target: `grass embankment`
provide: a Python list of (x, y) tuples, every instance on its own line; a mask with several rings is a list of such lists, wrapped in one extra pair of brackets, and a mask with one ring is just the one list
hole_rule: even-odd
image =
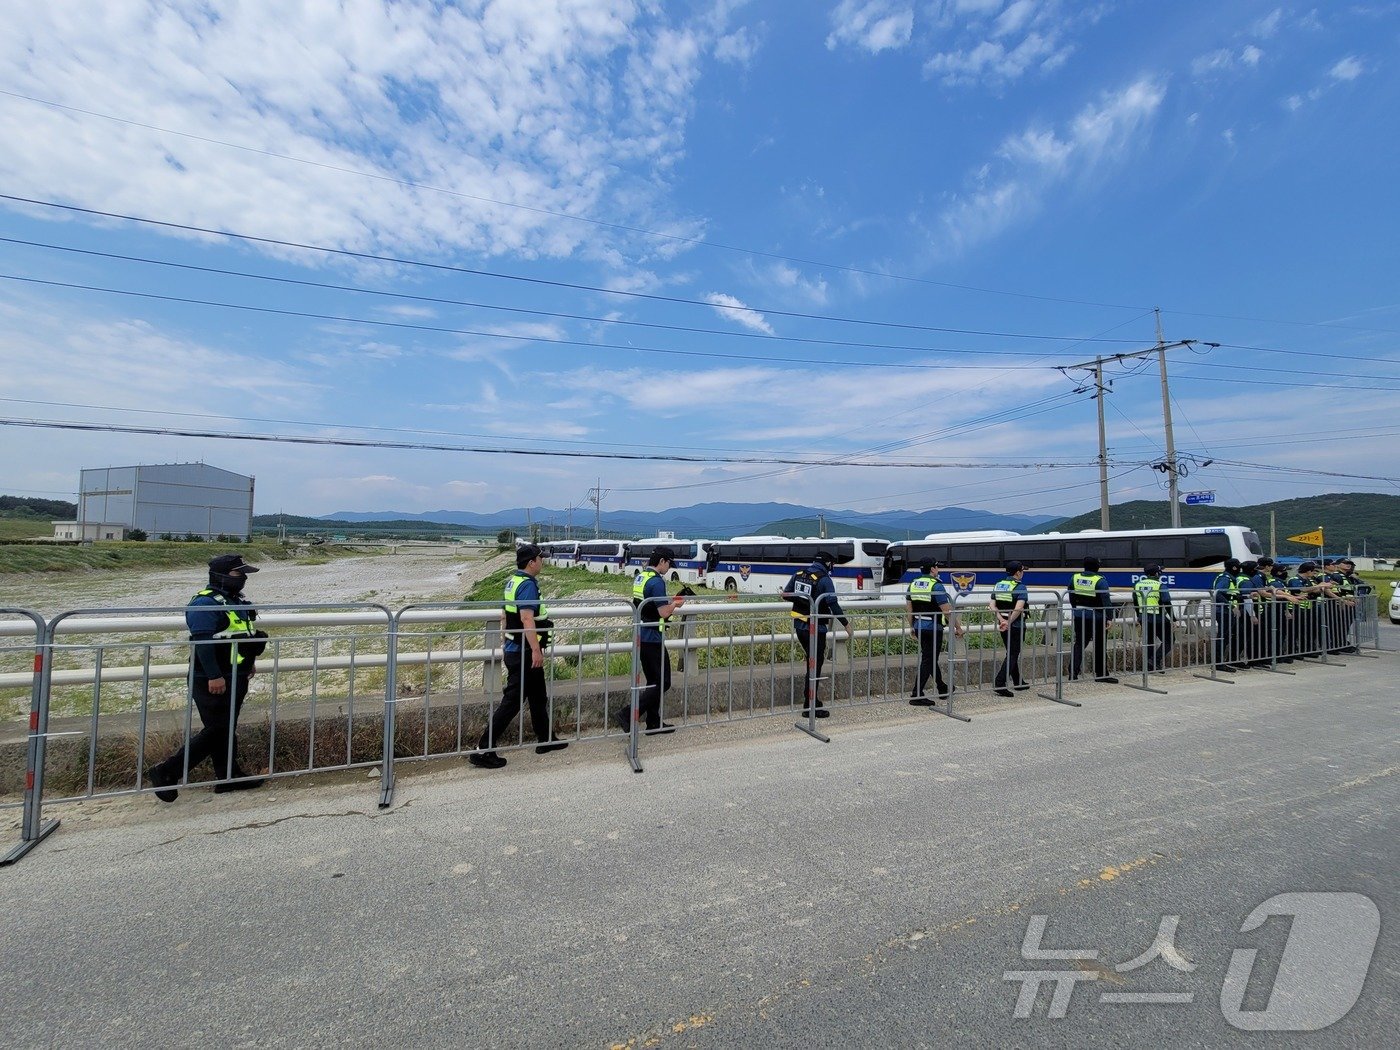
[(0, 517), (0, 541), (51, 538), (53, 534), (53, 526), (50, 522), (32, 518), (8, 518)]
[(318, 549), (311, 561), (272, 541), (247, 544), (231, 544), (226, 542), (110, 541), (86, 545), (0, 544), (0, 573), (49, 573), (78, 572), (103, 569), (155, 569), (205, 565), (216, 554), (232, 551), (240, 552), (249, 562), (298, 560), (303, 564), (323, 563), (333, 557), (363, 552)]

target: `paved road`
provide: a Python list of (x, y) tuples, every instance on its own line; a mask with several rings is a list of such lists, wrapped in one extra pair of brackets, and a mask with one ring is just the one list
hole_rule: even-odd
[[(495, 775), (463, 767), (405, 775), (394, 809), (379, 813), (369, 781), (235, 796), (191, 792), (167, 809), (147, 798), (111, 807), (95, 820), (74, 819), (24, 861), (0, 872), (0, 907), (7, 916), (0, 962), (0, 1021), (12, 1046), (319, 1046), (327, 1043), (438, 1046), (931, 1046), (958, 1043), (1215, 1045), (1288, 1039), (1242, 1033), (1225, 1022), (1219, 997), (1233, 948), (1259, 949), (1245, 1008), (1262, 1008), (1289, 931), (1286, 918), (1241, 935), (1244, 917), (1277, 893), (1310, 891), (1362, 893), (1385, 919), (1360, 1001), (1310, 1044), (1373, 1047), (1399, 1028), (1400, 741), (1394, 655), (1290, 677), (1251, 673), (1232, 687), (1173, 677), (1169, 698), (1105, 689), (1078, 710), (1041, 702), (981, 714), (968, 726), (902, 708), (857, 725), (829, 719), (830, 746), (790, 731), (699, 730), (648, 743), (647, 773), (631, 775), (612, 744), (519, 758)], [(1013, 1017), (1020, 986), (1005, 973), (1046, 968), (1081, 972), (1064, 1018), (1051, 1018), (1048, 986), (1027, 1019)], [(1044, 947), (1098, 951), (1096, 960), (1025, 962), (1021, 945), (1033, 915), (1045, 916)], [(1152, 943), (1164, 915), (1179, 916), (1170, 959), (1118, 972)], [(1191, 993), (1190, 1004), (1128, 1005), (1101, 1002), (1102, 991)]]

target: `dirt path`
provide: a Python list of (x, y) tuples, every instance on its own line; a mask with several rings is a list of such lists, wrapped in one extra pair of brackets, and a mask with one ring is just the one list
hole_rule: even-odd
[[(264, 562), (248, 588), (248, 599), (261, 606), (308, 603), (375, 602), (393, 607), (418, 602), (460, 600), (478, 580), (511, 562), (509, 554), (470, 555), (454, 552), (434, 551), (339, 558), (323, 564), (300, 564), (292, 562)], [(182, 607), (205, 582), (205, 575), (195, 568), (142, 571), (97, 571), (59, 574), (43, 573), (0, 576), (0, 605), (30, 608), (48, 617), (65, 610), (96, 608), (149, 608)]]

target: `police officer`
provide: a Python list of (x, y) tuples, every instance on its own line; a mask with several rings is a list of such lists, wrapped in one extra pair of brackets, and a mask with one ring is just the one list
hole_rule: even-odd
[(254, 789), (263, 786), (264, 778), (253, 777), (242, 769), (237, 756), (236, 725), (255, 670), (255, 659), (265, 650), (267, 634), (252, 627), (258, 616), (242, 593), (249, 574), (260, 571), (234, 552), (213, 557), (208, 563), (208, 586), (194, 595), (185, 612), (191, 645), (191, 695), (204, 727), (185, 746), (149, 769), (147, 775), (160, 801), (173, 802), (179, 795), (173, 786), (182, 781), (187, 757), (189, 770), (209, 757), (217, 777), (216, 793)]
[(1021, 562), (1013, 560), (1004, 565), (1005, 576), (994, 585), (988, 607), (995, 612), (999, 634), (1006, 649), (1006, 655), (995, 677), (994, 685), (997, 695), (1010, 697), (1014, 691), (1030, 688), (1022, 680), (1020, 668), (1020, 654), (1024, 638), (1025, 614), (1028, 603), (1028, 592), (1023, 582), (1025, 568)]
[(1161, 565), (1152, 564), (1144, 566), (1144, 575), (1134, 583), (1133, 600), (1142, 632), (1146, 668), (1149, 673), (1165, 673), (1163, 665), (1168, 663), (1172, 648), (1172, 634), (1173, 612), (1171, 595), (1160, 579), (1162, 571)]
[(1093, 557), (1085, 557), (1083, 572), (1074, 574), (1071, 580), (1070, 603), (1072, 607), (1073, 644), (1071, 670), (1071, 680), (1077, 680), (1081, 675), (1085, 647), (1093, 647), (1095, 680), (1104, 683), (1117, 683), (1119, 679), (1108, 675), (1106, 667), (1107, 647), (1106, 643), (1107, 629), (1112, 610), (1111, 593), (1107, 580), (1099, 573), (1100, 561)]
[(956, 636), (961, 637), (966, 631), (957, 619), (952, 601), (937, 574), (938, 562), (926, 559), (920, 566), (920, 575), (909, 583), (906, 594), (906, 609), (911, 618), (911, 630), (919, 642), (920, 658), (914, 690), (909, 703), (915, 706), (933, 706), (934, 702), (923, 693), (930, 675), (934, 676), (939, 700), (949, 698), (953, 688), (945, 681), (938, 661), (943, 644), (945, 627), (951, 617)]
[(1255, 652), (1260, 620), (1260, 606), (1252, 580), (1257, 569), (1257, 561), (1243, 562), (1236, 576), (1237, 591), (1240, 610), (1237, 625), (1237, 666), (1246, 668), (1259, 666)]
[[(804, 715), (812, 715), (814, 703), (816, 718), (826, 718), (830, 714), (818, 698), (811, 695), (812, 662), (815, 658), (815, 677), (820, 681), (825, 655), (828, 626), (833, 617), (844, 626), (849, 640), (853, 632), (848, 618), (840, 607), (830, 573), (835, 564), (835, 557), (827, 551), (818, 551), (809, 567), (792, 574), (784, 588), (783, 595), (793, 606), (791, 613), (795, 634), (806, 656), (809, 670), (803, 684)], [(813, 644), (817, 647), (814, 655), (810, 650)]]
[(1296, 655), (1303, 658), (1315, 658), (1320, 656), (1320, 637), (1317, 619), (1317, 602), (1323, 590), (1314, 578), (1318, 569), (1314, 562), (1308, 561), (1298, 565), (1296, 574), (1288, 579), (1288, 589), (1297, 600), (1295, 616)]
[(1216, 670), (1233, 672), (1238, 670), (1239, 652), (1239, 586), (1238, 579), (1242, 563), (1237, 559), (1229, 558), (1224, 563), (1223, 569), (1214, 579), (1212, 586), (1212, 603), (1215, 626), (1214, 665)]
[(1279, 662), (1293, 663), (1297, 650), (1297, 635), (1296, 624), (1300, 599), (1291, 592), (1288, 585), (1288, 572), (1285, 566), (1274, 564), (1270, 570), (1273, 595), (1273, 608), (1277, 629), (1275, 644)]
[(1358, 651), (1358, 638), (1355, 632), (1358, 597), (1370, 593), (1369, 585), (1355, 575), (1355, 563), (1350, 557), (1338, 561), (1338, 575), (1335, 585), (1335, 593), (1341, 605), (1341, 652), (1354, 653)]
[(477, 744), (477, 751), (469, 756), (470, 763), (481, 768), (498, 770), (508, 762), (494, 750), (519, 712), (523, 700), (528, 703), (532, 728), (537, 738), (536, 752), (541, 754), (568, 747), (551, 734), (548, 690), (545, 675), (540, 632), (547, 617), (537, 580), (543, 561), (542, 549), (533, 544), (523, 544), (517, 550), (517, 570), (505, 581), (503, 598), (505, 640), (503, 654), (506, 676), (502, 697)]
[[(670, 616), (684, 604), (685, 598), (679, 595), (667, 602), (666, 578), (675, 560), (674, 551), (665, 545), (654, 549), (645, 568), (635, 578), (633, 588), (633, 605), (639, 612), (641, 623), (639, 634), (639, 660), (647, 686), (639, 698), (639, 711), (644, 718), (647, 732), (651, 734), (673, 733), (675, 727), (662, 721), (661, 712), (662, 694), (671, 686), (671, 666), (664, 642), (664, 634)], [(624, 731), (630, 731), (631, 723), (630, 710), (624, 708), (617, 713), (617, 721)]]
[[(1258, 559), (1250, 576), (1249, 584), (1256, 603), (1257, 624), (1255, 628), (1252, 650), (1252, 666), (1267, 667), (1275, 660), (1279, 617), (1281, 604), (1276, 595), (1271, 571), (1275, 561), (1266, 556)], [(1242, 569), (1250, 568), (1247, 563)]]

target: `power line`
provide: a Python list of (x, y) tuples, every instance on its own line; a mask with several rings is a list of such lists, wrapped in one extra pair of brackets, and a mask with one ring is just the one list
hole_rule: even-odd
[(417, 294), (293, 278), (116, 253), (9, 237), (0, 237), (0, 242), (113, 260), (294, 286), (391, 298), (442, 306), (455, 306), (540, 317), (726, 337), (871, 349), (901, 350), (928, 353), (952, 353), (974, 355), (1023, 357), (1019, 351), (971, 349), (865, 342), (703, 328), (543, 310)]
[(790, 311), (764, 307), (736, 306), (680, 297), (608, 288), (460, 266), (356, 251), (159, 220), (1, 193), (2, 200), (196, 233), (374, 262), (417, 267), (446, 272), (672, 304), (697, 306), (710, 310), (721, 309), (728, 312), (864, 325), (893, 329), (1035, 340), (1124, 342), (1125, 340), (1087, 340), (1083, 337), (974, 330)]
[(440, 444), (421, 442), (376, 441), (361, 439), (288, 435), (260, 435), (167, 427), (143, 427), (131, 425), (91, 423), (73, 421), (0, 419), (0, 426), (148, 435), (167, 437), (186, 437), (222, 440), (422, 451), (436, 451), (530, 457), (694, 463), (783, 464), (808, 466), (943, 469), (980, 469), (990, 466), (1024, 469), (1045, 469), (1050, 467), (1080, 465), (1043, 462), (1006, 463), (993, 461), (960, 462), (857, 460), (850, 457), (830, 457), (815, 459), (801, 459), (793, 457), (741, 457), (717, 455), (682, 456), (673, 454), (524, 449)]
[(1024, 369), (1038, 366), (1008, 364), (984, 365), (949, 363), (929, 364), (790, 357), (767, 355), (727, 354), (709, 351), (693, 351), (628, 344), (616, 344), (533, 335), (514, 334), (348, 316), (216, 301), (69, 282), (57, 281), (0, 273), (0, 279), (43, 286), (223, 309), (310, 320), (329, 321), (393, 329), (468, 336), (512, 342), (526, 342), (562, 346), (697, 358), (796, 365), (811, 365), (924, 370), (965, 369)]

